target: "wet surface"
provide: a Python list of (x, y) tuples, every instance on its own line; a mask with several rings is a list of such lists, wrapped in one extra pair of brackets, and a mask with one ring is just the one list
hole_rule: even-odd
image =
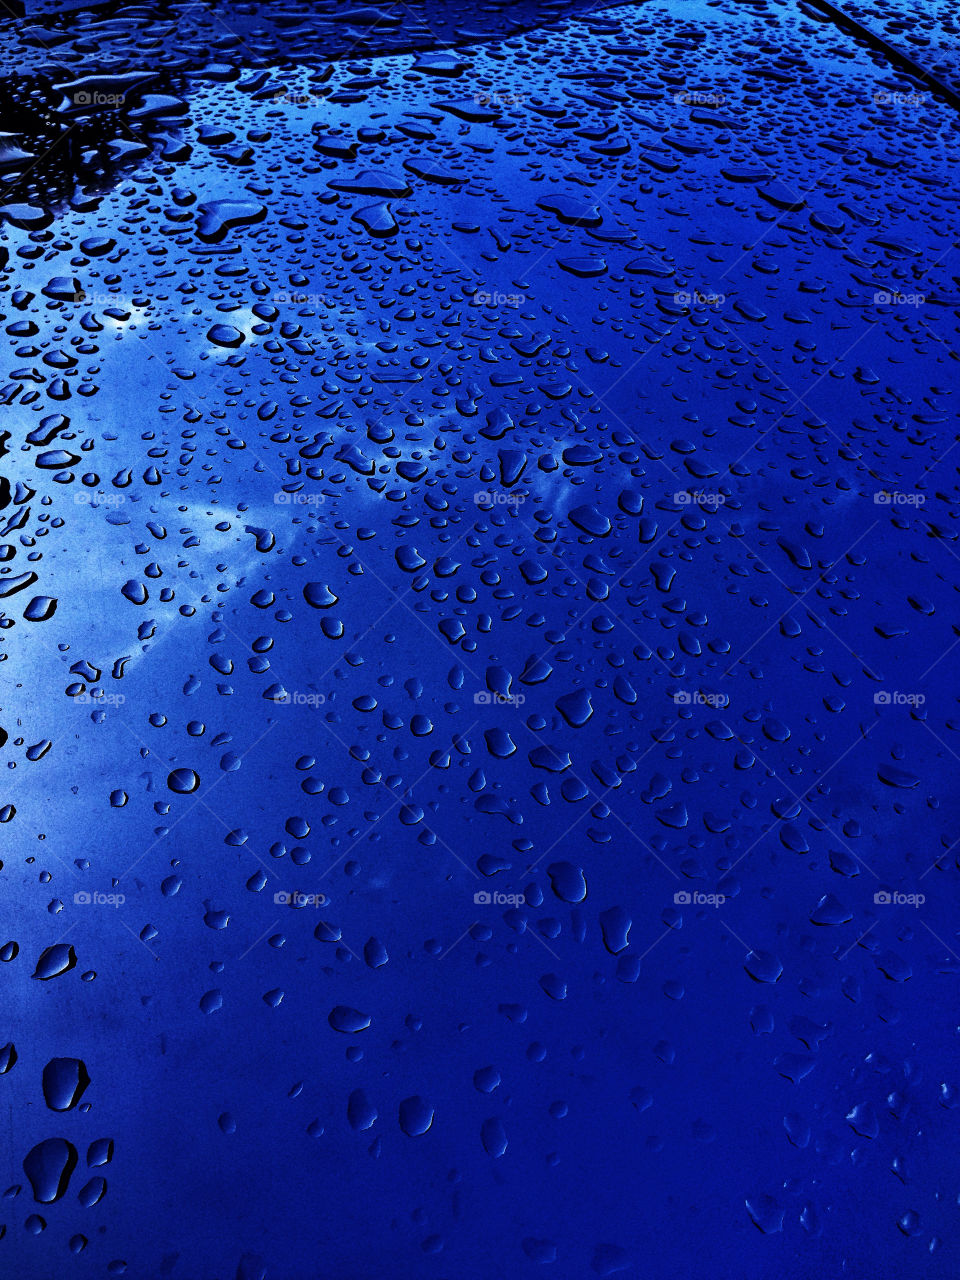
[[(0, 813), (7, 1020), (0, 1066), (9, 1122), (0, 1275), (249, 1280), (631, 1276), (953, 1276), (958, 1270), (956, 1112), (958, 562), (956, 112), (844, 32), (794, 4), (631, 4), (623, 7), (36, 7), (3, 25), (0, 317), (8, 345), (0, 383)], [(913, 31), (949, 33), (950, 18), (932, 7)]]
[[(906, 55), (956, 93), (960, 95), (960, 57), (958, 51), (960, 24), (956, 10), (952, 5), (941, 3), (926, 3), (918, 8), (902, 10), (860, 0), (844, 1), (838, 7), (870, 32), (879, 36), (896, 50)], [(922, 92), (924, 86), (915, 86), (914, 92)]]

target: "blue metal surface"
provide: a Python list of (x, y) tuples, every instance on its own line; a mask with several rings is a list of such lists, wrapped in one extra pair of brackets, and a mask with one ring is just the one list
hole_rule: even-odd
[[(0, 1277), (207, 1280), (494, 1280), (504, 1277), (945, 1278), (957, 1275), (957, 712), (956, 117), (950, 103), (804, 4), (309, 6), (38, 7), (3, 24), (0, 318), (8, 346), (0, 386), (0, 690), (4, 1175)], [(950, 16), (932, 6), (915, 20), (909, 52), (948, 83)], [(907, 28), (865, 9), (854, 15), (893, 41)]]

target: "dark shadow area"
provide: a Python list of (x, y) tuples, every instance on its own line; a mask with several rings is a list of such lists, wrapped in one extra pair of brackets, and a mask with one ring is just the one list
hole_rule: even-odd
[(433, 0), (375, 5), (335, 3), (274, 6), (253, 4), (213, 5), (162, 1), (151, 5), (54, 3), (49, 0), (26, 0), (10, 20), (0, 24), (0, 50), (5, 65), (19, 70), (0, 77), (0, 111), (8, 138), (0, 150), (0, 220), (33, 230), (49, 224), (58, 209), (78, 195), (108, 191), (125, 171), (151, 153), (171, 162), (188, 157), (190, 149), (171, 132), (188, 112), (189, 74), (208, 81), (239, 82), (239, 88), (262, 98), (286, 92), (276, 74), (292, 66), (317, 68), (310, 96), (337, 100), (334, 88), (323, 84), (323, 68), (348, 58), (360, 65), (364, 59), (408, 51), (437, 52), (437, 59), (427, 68), (441, 79), (447, 72), (443, 50), (481, 41), (492, 41), (596, 11), (592, 0), (532, 0), (528, 3), (469, 3), (452, 6)]

